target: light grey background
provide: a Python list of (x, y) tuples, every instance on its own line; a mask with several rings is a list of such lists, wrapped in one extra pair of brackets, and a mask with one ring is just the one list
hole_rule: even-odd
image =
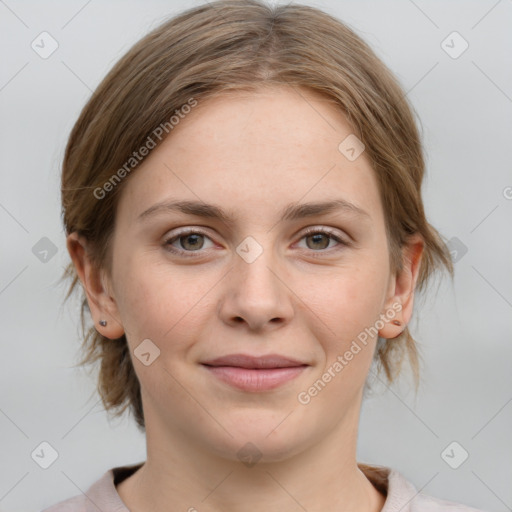
[[(512, 177), (510, 157), (512, 118), (512, 4), (511, 0), (449, 1), (341, 1), (308, 2), (339, 17), (365, 38), (398, 76), (421, 119), (428, 164), (424, 195), (428, 218), (448, 240), (456, 236), (468, 250), (457, 263), (454, 287), (446, 279), (417, 305), (418, 320), (412, 326), (424, 356), (421, 391), (415, 400), (409, 378), (363, 402), (357, 460), (395, 467), (425, 493), (492, 511), (512, 511), (512, 278), (511, 263)], [(0, 51), (1, 163), (0, 216), (2, 243), (0, 274), (0, 306), (2, 329), (0, 373), (0, 511), (35, 511), (85, 490), (110, 467), (145, 460), (145, 443), (130, 416), (110, 422), (94, 393), (95, 380), (82, 370), (73, 367), (79, 356), (78, 301), (61, 306), (66, 288), (57, 282), (68, 259), (60, 218), (59, 171), (66, 140), (81, 108), (107, 71), (133, 43), (169, 16), (202, 2), (164, 1), (0, 1)], [(30, 454), (44, 440), (57, 450), (59, 457), (48, 469), (39, 468)], [(42, 31), (48, 31), (60, 46), (48, 59), (42, 59), (30, 46)], [(452, 469), (440, 455), (451, 442), (457, 441), (470, 456), (458, 469)], [(455, 30), (470, 44), (459, 58), (450, 57), (440, 44)], [(44, 264), (31, 250), (43, 236), (56, 245), (57, 253)], [(444, 45), (462, 48), (452, 35)], [(455, 447), (453, 458), (460, 457), (461, 448)]]

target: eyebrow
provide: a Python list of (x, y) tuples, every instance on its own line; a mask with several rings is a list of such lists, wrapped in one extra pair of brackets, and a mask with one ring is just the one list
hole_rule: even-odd
[[(182, 200), (175, 201), (166, 201), (153, 205), (138, 216), (138, 221), (143, 221), (157, 214), (167, 212), (179, 212), (190, 215), (206, 218), (219, 220), (229, 226), (234, 224), (232, 216), (224, 210), (218, 206), (198, 201)], [(291, 221), (314, 216), (326, 214), (337, 211), (342, 211), (362, 217), (370, 218), (370, 215), (364, 210), (352, 203), (344, 199), (336, 199), (331, 201), (300, 203), (290, 203), (282, 210), (281, 217), (283, 221)]]

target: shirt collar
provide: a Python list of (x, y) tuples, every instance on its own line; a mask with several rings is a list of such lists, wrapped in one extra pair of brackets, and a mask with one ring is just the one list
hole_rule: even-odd
[[(411, 502), (418, 493), (417, 489), (397, 471), (389, 467), (358, 463), (358, 466), (372, 484), (387, 497), (381, 512), (411, 512)], [(142, 466), (143, 462), (131, 465), (115, 467), (109, 470), (86, 491), (87, 503), (86, 512), (106, 511), (111, 512), (130, 512), (120, 497), (116, 488), (117, 484), (132, 474)]]

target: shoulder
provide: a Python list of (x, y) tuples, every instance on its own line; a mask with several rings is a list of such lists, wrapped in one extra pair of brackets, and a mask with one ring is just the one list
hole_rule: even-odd
[(126, 510), (123, 505), (116, 491), (114, 484), (114, 471), (119, 468), (114, 468), (105, 472), (103, 476), (88, 487), (86, 491), (80, 494), (61, 501), (42, 510), (41, 512), (98, 512), (99, 509), (103, 512), (120, 512)]
[(475, 508), (465, 504), (446, 500), (424, 494), (418, 491), (415, 486), (396, 470), (389, 468), (388, 485), (388, 497), (386, 504), (382, 512), (392, 512), (400, 510), (410, 512), (487, 512), (480, 509)]
[(143, 462), (126, 466), (121, 466), (112, 468), (105, 472), (103, 476), (92, 484), (85, 492), (62, 501), (42, 510), (41, 512), (99, 512), (130, 512), (119, 496), (116, 487), (117, 484), (132, 474), (141, 467)]
[(449, 501), (426, 495), (420, 493), (417, 495), (411, 508), (411, 512), (486, 512), (461, 503)]
[(87, 498), (83, 495), (79, 495), (59, 502), (49, 507), (42, 510), (41, 512), (87, 512), (86, 504)]

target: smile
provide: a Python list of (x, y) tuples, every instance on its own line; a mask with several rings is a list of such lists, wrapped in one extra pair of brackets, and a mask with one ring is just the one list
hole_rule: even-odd
[(252, 369), (228, 366), (210, 366), (204, 365), (210, 373), (219, 379), (241, 390), (254, 392), (272, 390), (300, 375), (307, 365), (292, 367), (265, 369)]
[(274, 389), (299, 376), (309, 365), (296, 360), (277, 355), (270, 355), (257, 357), (240, 354), (236, 354), (201, 363), (214, 377), (238, 389), (249, 392), (260, 392)]

